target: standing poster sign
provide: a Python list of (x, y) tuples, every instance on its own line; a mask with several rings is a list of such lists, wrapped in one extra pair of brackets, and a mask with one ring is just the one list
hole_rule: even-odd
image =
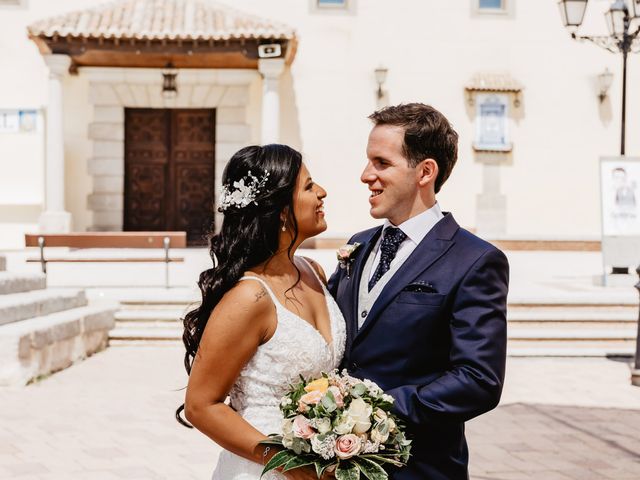
[(633, 271), (640, 262), (640, 158), (622, 157), (603, 157), (600, 162), (601, 186), (602, 234), (602, 248), (604, 267), (630, 267)]

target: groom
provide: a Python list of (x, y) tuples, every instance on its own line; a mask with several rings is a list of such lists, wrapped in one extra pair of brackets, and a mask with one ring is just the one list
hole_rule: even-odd
[(458, 226), (451, 213), (441, 211), (435, 196), (449, 176), (457, 159), (457, 134), (443, 115), (430, 106), (414, 103), (383, 108), (369, 116), (374, 125), (367, 141), (367, 162), (360, 180), (369, 187), (370, 215), (384, 221), (384, 225), (355, 234), (349, 244), (360, 244), (347, 261), (349, 268), (339, 268), (330, 279), (329, 288), (345, 316), (347, 324), (347, 343), (343, 366), (354, 376), (373, 380), (395, 399), (395, 412), (407, 423), (407, 431), (413, 442), (409, 466), (391, 472), (394, 480), (462, 480), (468, 478), (468, 451), (464, 433), (464, 422), (496, 407), (500, 398), (504, 378), (506, 349), (506, 301), (508, 286), (508, 262), (502, 251)]

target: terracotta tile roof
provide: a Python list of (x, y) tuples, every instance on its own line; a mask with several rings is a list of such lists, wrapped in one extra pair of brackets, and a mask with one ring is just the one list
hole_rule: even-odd
[(34, 37), (55, 37), (104, 38), (166, 40), (207, 40), (264, 39), (295, 39), (295, 31), (287, 25), (241, 12), (225, 5), (206, 0), (120, 0), (99, 6), (50, 18), (34, 23), (28, 27), (29, 34)]
[(507, 73), (477, 73), (465, 86), (466, 90), (476, 91), (519, 92), (523, 88), (521, 84)]

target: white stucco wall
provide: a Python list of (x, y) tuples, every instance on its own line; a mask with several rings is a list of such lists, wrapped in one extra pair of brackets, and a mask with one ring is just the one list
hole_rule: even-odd
[[(290, 24), (298, 31), (299, 47), (293, 66), (282, 78), (281, 119), (282, 141), (302, 150), (314, 178), (330, 191), (326, 206), (329, 228), (325, 236), (340, 237), (375, 223), (368, 216), (367, 189), (359, 183), (369, 126), (366, 116), (376, 108), (374, 69), (380, 64), (390, 69), (385, 87), (390, 103), (417, 101), (430, 103), (447, 115), (461, 136), (459, 162), (439, 198), (443, 208), (454, 212), (459, 222), (468, 227), (476, 226), (476, 196), (482, 189), (482, 170), (471, 147), (476, 132), (472, 111), (465, 102), (464, 85), (476, 72), (507, 72), (523, 84), (522, 104), (511, 130), (513, 146), (512, 164), (500, 167), (501, 190), (507, 197), (507, 235), (520, 237), (591, 238), (600, 234), (598, 156), (616, 154), (620, 148), (621, 58), (595, 46), (572, 41), (561, 24), (555, 1), (516, 0), (513, 17), (479, 17), (472, 14), (471, 1), (423, 0), (360, 0), (354, 15), (312, 13), (306, 0), (233, 0), (233, 7)], [(0, 108), (40, 108), (47, 105), (47, 70), (34, 44), (26, 38), (26, 24), (47, 16), (99, 4), (102, 0), (30, 0), (27, 9), (0, 9), (0, 57), (5, 65), (0, 80)], [(42, 205), (43, 149), (34, 143), (4, 135), (0, 137), (1, 168), (0, 186), (0, 248), (19, 248), (22, 231), (33, 228)], [(91, 120), (87, 82), (82, 76), (65, 79), (65, 109), (66, 207), (73, 215), (73, 229), (84, 230), (92, 221), (86, 198), (92, 187), (86, 168), (87, 150), (86, 128)], [(627, 154), (640, 155), (640, 100), (636, 87), (640, 81), (640, 55), (631, 55), (628, 67), (627, 112)], [(253, 143), (260, 140), (260, 81), (250, 84), (247, 117)], [(608, 101), (599, 105), (594, 77), (607, 67), (615, 74)], [(606, 28), (598, 10), (607, 7), (607, 1), (594, 1), (586, 22), (591, 33)], [(24, 158), (10, 164), (5, 158)]]

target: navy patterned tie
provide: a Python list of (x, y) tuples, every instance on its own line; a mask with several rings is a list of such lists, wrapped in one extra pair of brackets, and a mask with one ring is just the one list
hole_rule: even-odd
[(369, 291), (371, 291), (380, 278), (388, 271), (401, 243), (407, 238), (407, 235), (398, 228), (390, 226), (385, 229), (383, 239), (380, 248), (381, 252), (379, 264), (370, 280), (368, 285)]

